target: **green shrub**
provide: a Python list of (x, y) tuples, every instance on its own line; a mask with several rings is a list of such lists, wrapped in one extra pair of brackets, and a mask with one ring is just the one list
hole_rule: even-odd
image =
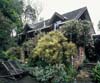
[(93, 70), (94, 76), (94, 80), (98, 81), (100, 83), (100, 63), (99, 61)]
[[(44, 67), (40, 66), (35, 66), (37, 67), (30, 68), (30, 72), (39, 82), (48, 83), (66, 83), (68, 81), (67, 76), (68, 76), (65, 70), (65, 66), (62, 64), (58, 64), (52, 65), (48, 64), (50, 65)], [(28, 68), (28, 70), (29, 70), (29, 69)]]
[(29, 57), (28, 61), (29, 60), (28, 64), (27, 69), (31, 71), (30, 72), (39, 82), (40, 83), (66, 83), (71, 80), (72, 80), (75, 75), (75, 69), (72, 67), (71, 62), (71, 56), (76, 56), (77, 54), (77, 48), (75, 44), (71, 42), (68, 42), (66, 37), (64, 37), (64, 36), (61, 32), (57, 31), (54, 31), (50, 32), (45, 35), (44, 35), (38, 39), (38, 41), (36, 46), (34, 49), (33, 47), (32, 56), (33, 57)]
[(67, 21), (66, 22), (63, 26), (61, 26), (60, 30), (61, 28), (61, 30), (68, 39), (69, 41), (73, 41), (75, 43), (79, 46), (84, 46), (89, 42), (91, 38), (89, 37), (91, 37), (89, 33), (90, 31), (90, 29), (92, 25), (89, 21), (85, 20), (74, 20), (76, 19)]
[(33, 59), (37, 58), (38, 57), (45, 60), (47, 62), (51, 64), (62, 63), (66, 63), (64, 62), (70, 61), (71, 56), (73, 56), (77, 55), (77, 48), (75, 44), (71, 42), (68, 42), (66, 37), (64, 37), (64, 36), (61, 32), (57, 31), (53, 31), (51, 32), (50, 32), (46, 35), (45, 35), (38, 40), (37, 45), (33, 50)]
[(21, 48), (19, 47), (12, 47), (8, 49), (5, 53), (5, 54), (8, 59), (15, 60), (20, 59), (21, 55)]

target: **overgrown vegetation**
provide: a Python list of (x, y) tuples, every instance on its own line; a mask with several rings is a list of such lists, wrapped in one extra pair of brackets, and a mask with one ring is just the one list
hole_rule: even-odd
[(93, 70), (94, 76), (94, 80), (97, 82), (95, 83), (99, 83), (100, 81), (100, 62), (98, 62)]
[(42, 57), (45, 61), (46, 59), (46, 62), (54, 64), (55, 63), (63, 63), (64, 62), (63, 59), (64, 58), (66, 63), (67, 60), (68, 62), (72, 55), (73, 56), (77, 55), (77, 50), (75, 44), (71, 43), (72, 42), (67, 42), (67, 38), (65, 38), (61, 32), (55, 31), (51, 31), (53, 32), (50, 32), (46, 35), (42, 37), (38, 40), (37, 46), (34, 48), (33, 53), (33, 59), (37, 58), (37, 57), (42, 59)]
[(21, 15), (23, 7), (22, 8), (23, 5), (21, 0), (20, 1), (18, 0), (0, 0), (0, 51), (4, 50), (2, 51), (7, 50), (11, 45), (12, 47), (12, 45), (14, 38), (12, 37), (13, 35), (13, 30), (16, 30), (16, 32), (19, 32), (20, 28), (22, 25), (21, 19)]
[[(17, 49), (16, 47), (14, 48), (9, 49), (6, 53), (9, 57), (10, 59), (14, 59), (18, 58), (23, 55), (24, 56), (24, 60), (25, 68), (41, 83), (41, 82), (48, 83), (56, 83), (60, 82), (61, 83), (70, 81), (75, 78), (76, 72), (76, 71), (72, 64), (72, 57), (78, 56), (77, 55), (77, 46), (85, 46), (88, 41), (89, 40), (85, 41), (84, 38), (81, 39), (81, 37), (90, 38), (88, 33), (89, 29), (87, 29), (89, 26), (88, 27), (88, 22), (86, 21), (86, 25), (84, 25), (85, 22), (81, 22), (72, 20), (73, 21), (67, 21), (69, 22), (64, 25), (63, 26), (61, 31), (63, 32), (57, 31), (52, 31), (44, 35), (45, 34), (41, 34), (36, 37), (32, 40), (25, 41), (21, 47)], [(73, 29), (68, 29), (71, 27)], [(85, 35), (86, 33), (87, 35), (87, 36)], [(86, 28), (86, 29), (82, 29), (85, 28)], [(85, 32), (83, 31), (85, 30)]]
[(85, 20), (71, 20), (69, 21), (68, 21), (63, 25), (61, 29), (64, 34), (68, 39), (68, 40), (73, 42), (77, 44), (77, 46), (86, 46), (88, 42), (89, 42), (91, 38), (90, 37), (90, 29), (92, 25), (89, 21)]
[(0, 0), (0, 9), (4, 17), (9, 19), (11, 22), (12, 23), (7, 22), (12, 26), (13, 22), (15, 26), (12, 27), (15, 28), (16, 26), (16, 30), (18, 33), (19, 28), (23, 27), (22, 26), (21, 15), (23, 11), (23, 2), (20, 0)]
[(63, 83), (68, 81), (74, 78), (75, 72), (74, 66), (73, 68), (72, 66), (71, 61), (71, 56), (76, 56), (77, 54), (77, 52), (76, 45), (71, 42), (68, 42), (67, 40), (61, 32), (57, 31), (52, 31), (40, 38), (39, 38), (35, 48), (33, 49), (33, 53), (31, 58), (29, 59), (29, 63), (27, 64), (29, 64), (28, 68), (29, 66), (28, 70), (30, 70), (31, 74), (33, 74), (39, 82), (54, 83), (59, 83), (57, 82)]
[[(13, 37), (12, 33), (14, 29), (17, 33), (21, 32), (22, 26), (22, 20), (21, 16), (23, 12), (23, 4), (21, 0), (0, 0), (0, 58), (6, 59), (17, 60), (21, 60), (23, 57), (23, 61), (22, 61), (25, 67), (36, 79), (40, 83), (63, 83), (70, 82), (76, 75), (76, 70), (72, 63), (73, 63), (72, 56), (73, 58), (78, 55), (77, 49), (79, 45), (80, 46), (86, 47), (88, 43), (90, 38), (90, 34), (89, 32), (91, 27), (91, 23), (87, 21), (82, 21), (74, 20), (68, 21), (59, 29), (63, 32), (57, 31), (52, 31), (44, 35), (44, 33), (42, 34), (37, 35), (39, 36), (34, 37), (34, 40), (32, 39), (24, 42), (21, 46), (17, 46), (17, 44), (13, 42), (17, 39), (13, 38)], [(26, 5), (26, 10), (24, 12), (26, 20), (29, 18), (33, 21), (35, 22), (36, 18), (37, 20), (36, 10), (29, 5), (27, 7)], [(99, 81), (100, 83), (100, 74), (99, 76), (100, 70), (100, 63), (98, 63), (94, 69), (94, 74), (95, 80)], [(93, 57), (91, 54), (94, 52), (89, 48), (90, 55)]]

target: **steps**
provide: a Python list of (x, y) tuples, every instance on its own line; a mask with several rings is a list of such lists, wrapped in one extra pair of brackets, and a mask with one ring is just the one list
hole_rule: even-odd
[(93, 83), (92, 80), (92, 78), (91, 78), (93, 75), (92, 71), (94, 67), (96, 64), (97, 63), (85, 63), (81, 68), (78, 73), (77, 78), (77, 82), (75, 83)]

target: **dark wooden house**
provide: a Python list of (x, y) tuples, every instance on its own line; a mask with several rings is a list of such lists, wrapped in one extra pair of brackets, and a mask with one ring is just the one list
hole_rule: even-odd
[[(89, 15), (88, 11), (86, 7), (84, 7), (79, 9), (63, 14), (62, 15), (56, 12), (54, 14), (50, 19), (34, 24), (29, 25), (31, 24), (26, 24), (24, 28), (23, 32), (18, 35), (18, 43), (20, 44), (24, 42), (24, 41), (34, 37), (36, 35), (40, 32), (47, 32), (58, 29), (59, 27), (60, 26), (64, 24), (65, 22), (66, 21), (74, 19), (79, 20), (86, 20), (91, 21), (91, 19)], [(93, 27), (91, 27), (90, 32), (92, 34), (96, 33), (95, 32)]]

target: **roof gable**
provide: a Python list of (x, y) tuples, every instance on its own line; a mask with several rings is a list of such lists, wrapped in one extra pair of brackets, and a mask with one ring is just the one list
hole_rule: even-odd
[(59, 20), (64, 21), (65, 19), (63, 16), (56, 12), (55, 12), (53, 16), (51, 17), (50, 22), (50, 23), (54, 23), (54, 22)]
[(79, 19), (79, 17), (88, 9), (85, 7), (78, 9), (64, 14), (62, 15), (68, 18), (68, 20), (75, 19)]
[(30, 30), (32, 30), (32, 28), (28, 25), (30, 24), (26, 24), (24, 28), (24, 32), (23, 30), (24, 33)]
[[(41, 22), (37, 22), (39, 23), (29, 25), (31, 29), (32, 27), (32, 30), (36, 30), (40, 29), (44, 27), (44, 23), (45, 21), (45, 26), (49, 26), (52, 25), (56, 17), (60, 19), (61, 20), (66, 21), (67, 20), (78, 19), (76, 20), (80, 19), (80, 18), (84, 13), (84, 12), (88, 11), (86, 7), (85, 7), (78, 9), (64, 14), (60, 15), (59, 13), (55, 12), (53, 16), (51, 17), (52, 18)], [(90, 18), (89, 15), (89, 14), (86, 15)], [(91, 21), (90, 19), (88, 20)]]

